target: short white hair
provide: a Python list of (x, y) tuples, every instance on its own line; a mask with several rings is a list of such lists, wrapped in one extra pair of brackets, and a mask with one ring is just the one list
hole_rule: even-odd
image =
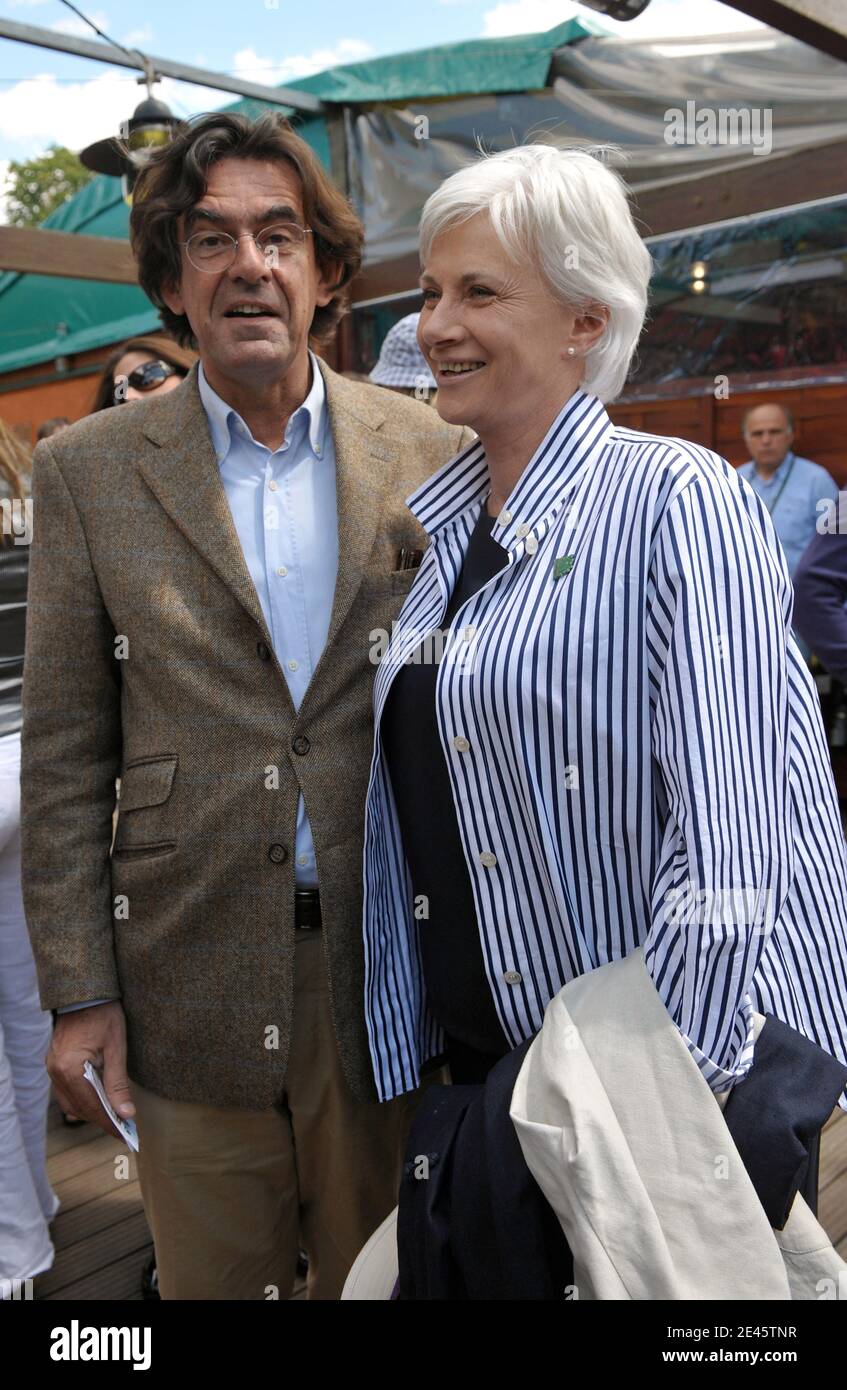
[(606, 305), (611, 315), (603, 335), (585, 357), (584, 388), (604, 401), (612, 401), (622, 390), (645, 319), (652, 261), (636, 229), (623, 180), (602, 161), (610, 147), (562, 148), (535, 143), (484, 156), (449, 177), (425, 202), (420, 225), (421, 257), (427, 261), (433, 241), (441, 233), (486, 209), (503, 248), (519, 264), (529, 259), (560, 304), (586, 310), (591, 303)]

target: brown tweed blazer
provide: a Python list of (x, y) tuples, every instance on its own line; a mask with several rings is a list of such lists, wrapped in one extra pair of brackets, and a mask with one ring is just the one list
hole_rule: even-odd
[[(294, 709), (234, 527), (197, 386), (196, 368), (174, 392), (92, 416), (37, 446), (34, 469), (34, 513), (24, 686), (22, 816), (24, 896), (44, 1009), (97, 998), (121, 998), (128, 1020), (130, 1077), (161, 1096), (226, 1106), (268, 1108), (284, 1090), (292, 1010), (294, 947), (294, 841), (298, 794), (303, 793), (314, 836), (324, 924), (323, 934), (336, 1036), (346, 1076), (360, 1099), (375, 1098), (363, 1013), (362, 852), (364, 807), (372, 750), (372, 629), (389, 628), (415, 575), (395, 569), (400, 546), (422, 550), (427, 540), (403, 500), (474, 436), (443, 423), (433, 409), (405, 397), (341, 378), (321, 363), (336, 452), (340, 558), (328, 642), (298, 713)], [(111, 853), (115, 781), (122, 779), (118, 824)]]

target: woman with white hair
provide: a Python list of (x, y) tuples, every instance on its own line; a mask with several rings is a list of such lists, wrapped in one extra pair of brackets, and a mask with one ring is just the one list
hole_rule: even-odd
[(713, 1091), (725, 1091), (745, 1077), (754, 1059), (753, 1010), (775, 1015), (842, 1059), (847, 1058), (847, 862), (817, 694), (791, 635), (791, 592), (786, 564), (766, 510), (729, 465), (704, 447), (614, 427), (603, 405), (621, 391), (645, 317), (650, 266), (619, 177), (594, 153), (538, 145), (487, 156), (452, 176), (426, 202), (421, 227), (423, 305), (418, 339), (438, 384), (438, 411), (446, 421), (470, 426), (479, 436), (408, 501), (431, 541), (377, 672), (375, 749), (367, 808), (365, 856), (366, 1009), (376, 1083), (382, 1100), (417, 1086), (423, 1064), (446, 1049), (454, 1082), (482, 1080), (497, 1059), (539, 1031), (547, 1004), (566, 982), (641, 947), (654, 986)]

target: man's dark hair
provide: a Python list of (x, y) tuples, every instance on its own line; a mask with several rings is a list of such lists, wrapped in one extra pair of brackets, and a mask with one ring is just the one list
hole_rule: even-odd
[(60, 430), (70, 425), (71, 421), (68, 417), (53, 417), (42, 422), (37, 431), (37, 440), (40, 441), (51, 436)]
[(162, 288), (177, 287), (183, 272), (177, 219), (196, 205), (206, 192), (208, 169), (217, 161), (227, 157), (268, 161), (283, 161), (292, 166), (300, 178), (305, 224), (312, 229), (316, 259), (321, 271), (332, 273), (331, 263), (337, 263), (336, 292), (327, 306), (316, 306), (309, 334), (318, 340), (329, 336), (346, 310), (346, 287), (361, 266), (364, 233), (361, 222), (346, 198), (333, 184), (313, 150), (281, 115), (267, 112), (255, 120), (233, 113), (211, 114), (187, 123), (164, 148), (153, 156), (135, 182), (130, 223), (130, 242), (137, 262), (140, 286), (159, 310), (165, 330), (186, 347), (195, 341), (187, 318), (169, 310), (162, 297)]

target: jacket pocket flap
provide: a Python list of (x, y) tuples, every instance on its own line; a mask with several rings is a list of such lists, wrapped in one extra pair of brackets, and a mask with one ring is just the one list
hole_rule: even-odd
[(130, 765), (123, 771), (118, 807), (119, 813), (135, 809), (156, 806), (166, 801), (170, 794), (177, 765), (177, 756), (168, 756)]

